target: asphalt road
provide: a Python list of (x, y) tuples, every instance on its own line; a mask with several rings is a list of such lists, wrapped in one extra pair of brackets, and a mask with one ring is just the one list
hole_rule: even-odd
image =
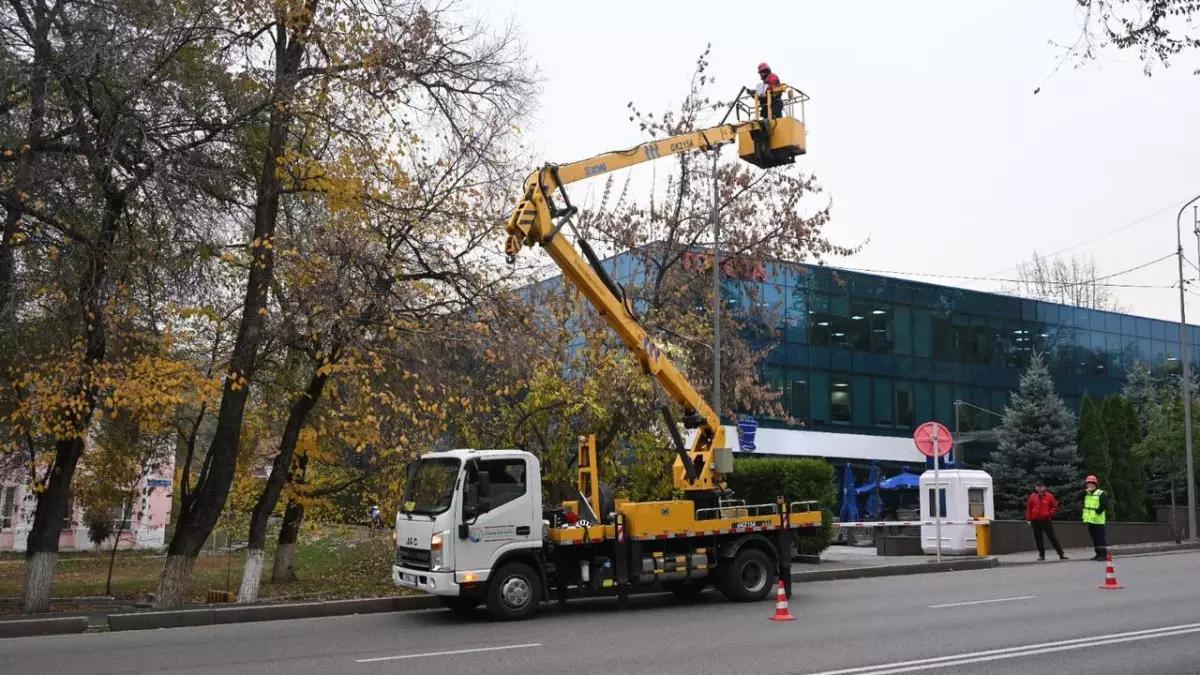
[(907, 672), (982, 675), (1005, 673), (1171, 674), (1200, 672), (1200, 584), (1200, 552), (1119, 558), (1116, 571), (1124, 590), (1100, 590), (1105, 565), (1088, 561), (1053, 562), (977, 571), (795, 585), (789, 606), (797, 621), (772, 623), (773, 603), (731, 604), (714, 595), (685, 605), (661, 595), (634, 599), (630, 611), (622, 612), (609, 600), (546, 606), (534, 621), (496, 624), (483, 617), (463, 621), (442, 610), (120, 633), (1, 640), (0, 673), (83, 675), (151, 673), (222, 675), (235, 674), (444, 675), (448, 673), (523, 675), (567, 673), (689, 675), (704, 672), (794, 675), (881, 675)]

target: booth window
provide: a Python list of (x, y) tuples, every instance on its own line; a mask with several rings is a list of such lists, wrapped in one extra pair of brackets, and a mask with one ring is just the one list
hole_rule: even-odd
[(984, 518), (986, 513), (985, 508), (985, 489), (978, 487), (968, 489), (968, 515), (972, 518)]
[[(935, 496), (935, 489), (931, 487), (928, 491), (929, 507), (930, 517), (938, 517), (939, 510), (936, 506), (937, 499)], [(945, 488), (936, 491), (940, 494), (940, 518), (946, 518), (946, 501)]]

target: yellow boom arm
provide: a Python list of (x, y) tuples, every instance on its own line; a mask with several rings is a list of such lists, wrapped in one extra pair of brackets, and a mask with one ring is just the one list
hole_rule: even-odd
[[(589, 260), (585, 261), (567, 239), (558, 233), (576, 212), (564, 190), (567, 184), (645, 162), (695, 150), (711, 150), (737, 139), (740, 157), (764, 168), (793, 163), (796, 155), (805, 154), (804, 121), (788, 116), (772, 118), (769, 111), (767, 117), (726, 124), (647, 143), (565, 165), (548, 165), (534, 172), (526, 182), (523, 200), (514, 210), (507, 225), (506, 255), (511, 263), (523, 246), (541, 245), (561, 269), (565, 278), (581, 291), (639, 361), (644, 372), (653, 375), (669, 396), (683, 407), (685, 427), (699, 429), (691, 448), (686, 448), (668, 414), (667, 423), (679, 452), (673, 468), (675, 486), (688, 491), (723, 489), (722, 475), (730, 471), (729, 456), (715, 456), (715, 450), (725, 450), (725, 434), (718, 415), (649, 338), (635, 317), (630, 301), (608, 276), (591, 247), (580, 236), (579, 245)], [(565, 208), (557, 208), (550, 196), (562, 189)]]

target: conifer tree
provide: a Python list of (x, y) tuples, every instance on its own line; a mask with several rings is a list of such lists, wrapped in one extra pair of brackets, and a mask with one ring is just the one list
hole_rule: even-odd
[(1081, 471), (1087, 475), (1095, 475), (1105, 490), (1111, 492), (1112, 463), (1109, 452), (1109, 443), (1104, 423), (1099, 411), (1090, 396), (1085, 393), (1082, 400), (1079, 421), (1078, 450), (1081, 460)]
[(1036, 352), (1004, 412), (1003, 420), (998, 428), (999, 448), (983, 466), (994, 478), (997, 518), (1024, 520), (1024, 503), (1039, 479), (1060, 501), (1059, 516), (1063, 518), (1077, 517), (1081, 509), (1081, 493), (1079, 489), (1079, 459), (1076, 443), (1076, 419), (1056, 393), (1043, 356)]

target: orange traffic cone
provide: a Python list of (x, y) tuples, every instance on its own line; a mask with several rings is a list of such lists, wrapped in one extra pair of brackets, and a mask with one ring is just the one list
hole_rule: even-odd
[(781, 578), (778, 583), (777, 594), (776, 611), (770, 620), (775, 621), (790, 621), (795, 619), (788, 609), (787, 600), (784, 588), (784, 582)]
[(1108, 554), (1107, 558), (1106, 575), (1105, 583), (1099, 587), (1100, 589), (1113, 590), (1125, 588), (1116, 580), (1112, 556)]

